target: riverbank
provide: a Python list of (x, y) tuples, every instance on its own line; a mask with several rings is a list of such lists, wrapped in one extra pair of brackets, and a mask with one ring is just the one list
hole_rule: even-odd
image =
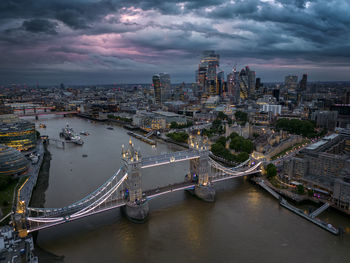
[[(33, 190), (30, 202), (30, 206), (39, 208), (44, 207), (45, 201), (45, 193), (49, 185), (49, 175), (51, 158), (51, 154), (47, 147), (49, 146), (46, 143), (44, 146), (44, 155), (43, 160), (40, 171), (38, 176), (36, 185)], [(35, 245), (34, 254), (39, 258), (39, 262), (56, 263), (63, 263), (64, 257), (55, 255), (51, 253), (40, 248), (36, 241), (39, 234), (38, 232), (33, 232), (33, 238)]]

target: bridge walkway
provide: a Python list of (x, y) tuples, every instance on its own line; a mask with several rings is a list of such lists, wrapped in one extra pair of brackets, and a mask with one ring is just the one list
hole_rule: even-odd
[(330, 205), (327, 201), (325, 204), (324, 204), (320, 207), (311, 213), (309, 216), (313, 218), (317, 217), (317, 216), (326, 210)]
[(181, 151), (170, 153), (159, 155), (157, 156), (143, 157), (142, 160), (141, 168), (155, 167), (156, 166), (165, 165), (174, 162), (179, 162), (197, 158), (201, 157), (200, 156), (198, 152), (191, 150), (184, 150), (186, 151)]

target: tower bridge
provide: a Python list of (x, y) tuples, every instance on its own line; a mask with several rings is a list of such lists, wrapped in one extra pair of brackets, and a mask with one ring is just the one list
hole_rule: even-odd
[[(191, 136), (189, 139), (190, 150), (181, 151), (148, 157), (143, 157), (130, 140), (128, 148), (122, 147), (121, 157), (123, 162), (122, 167), (110, 178), (106, 182), (93, 192), (77, 202), (61, 208), (38, 208), (28, 207), (25, 201), (18, 199), (16, 211), (13, 216), (13, 221), (16, 229), (21, 237), (25, 237), (29, 233), (99, 213), (119, 207), (123, 210), (128, 218), (132, 221), (141, 222), (145, 220), (149, 212), (148, 201), (163, 195), (182, 190), (188, 190), (199, 198), (210, 202), (214, 201), (215, 195), (214, 183), (261, 172), (260, 167), (262, 162), (257, 162), (250, 160), (238, 166), (234, 169), (225, 167), (209, 157), (209, 153), (207, 141), (200, 136)], [(169, 185), (147, 190), (142, 190), (142, 169), (168, 164), (182, 161), (190, 161), (190, 167), (189, 172), (185, 177), (183, 182), (174, 183)]]

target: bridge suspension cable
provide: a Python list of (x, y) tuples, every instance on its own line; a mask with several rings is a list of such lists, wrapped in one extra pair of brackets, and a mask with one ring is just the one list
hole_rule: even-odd
[(62, 213), (66, 214), (70, 212), (69, 211), (73, 212), (82, 208), (88, 207), (90, 203), (100, 199), (100, 195), (106, 192), (106, 190), (113, 182), (117, 180), (117, 178), (121, 171), (123, 171), (124, 167), (121, 167), (113, 176), (102, 185), (93, 192), (89, 194), (89, 195), (78, 201), (72, 204), (62, 208), (32, 208), (28, 207), (27, 210), (30, 212), (42, 213), (43, 214), (42, 218), (46, 218), (52, 216), (56, 216)]
[(55, 223), (61, 221), (78, 218), (86, 214), (95, 209), (109, 198), (112, 194), (116, 192), (116, 191), (122, 184), (126, 179), (128, 175), (126, 172), (125, 174), (118, 182), (118, 183), (109, 190), (102, 196), (97, 200), (91, 204), (78, 211), (73, 214), (68, 214), (64, 216), (58, 217), (27, 217), (27, 220), (30, 221), (41, 223)]

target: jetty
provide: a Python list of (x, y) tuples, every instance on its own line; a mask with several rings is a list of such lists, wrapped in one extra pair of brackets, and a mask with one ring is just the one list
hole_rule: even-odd
[(259, 178), (255, 180), (258, 185), (259, 185), (268, 192), (275, 198), (279, 200), (280, 205), (292, 212), (298, 215), (311, 222), (325, 230), (335, 235), (339, 235), (339, 229), (326, 222), (323, 221), (315, 217), (317, 216), (326, 210), (330, 205), (331, 204), (327, 203), (324, 204), (313, 212), (309, 214), (306, 213), (302, 210), (294, 206), (289, 203), (280, 195), (270, 187), (266, 184), (263, 182), (265, 181)]
[(127, 134), (134, 137), (151, 145), (156, 145), (156, 141), (155, 141), (148, 138), (153, 134), (153, 131), (151, 135), (151, 132), (149, 133), (145, 136), (130, 131), (128, 132), (127, 133)]

